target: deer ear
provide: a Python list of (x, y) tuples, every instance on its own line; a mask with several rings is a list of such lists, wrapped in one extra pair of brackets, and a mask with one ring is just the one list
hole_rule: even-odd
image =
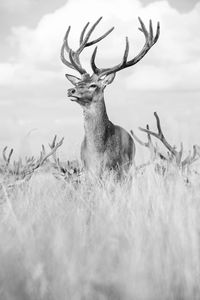
[(65, 74), (66, 78), (74, 85), (76, 85), (79, 81), (80, 83), (81, 79), (75, 76), (67, 74)]
[(115, 73), (111, 73), (111, 74), (105, 76), (102, 80), (103, 85), (106, 86), (112, 83), (115, 77)]

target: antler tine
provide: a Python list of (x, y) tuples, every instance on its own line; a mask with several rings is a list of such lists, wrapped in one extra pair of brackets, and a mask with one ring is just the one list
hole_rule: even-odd
[[(131, 131), (130, 129), (131, 134), (136, 141), (142, 146), (144, 146), (148, 148), (149, 146), (149, 142), (150, 142), (148, 137), (148, 142), (144, 142), (139, 139), (135, 134), (132, 129)], [(149, 133), (148, 136), (150, 136)]]
[(164, 137), (161, 127), (160, 120), (156, 112), (154, 112), (154, 115), (156, 119), (157, 125), (158, 133), (161, 139), (162, 137), (163, 139), (163, 135)]
[(3, 158), (6, 164), (6, 166), (8, 166), (10, 162), (11, 158), (12, 155), (14, 150), (13, 149), (12, 147), (9, 153), (7, 158), (6, 153), (6, 151), (8, 147), (7, 146), (5, 147), (4, 148), (2, 152)]
[(196, 151), (198, 156), (200, 157), (200, 146), (199, 145), (195, 145)]
[[(150, 145), (152, 142), (151, 135), (148, 133), (147, 132), (148, 142)], [(148, 123), (146, 126), (147, 131), (148, 130), (150, 129)]]
[(8, 165), (10, 162), (10, 160), (14, 150), (12, 149), (14, 148), (12, 148), (9, 153), (8, 160)]
[(90, 23), (91, 22), (87, 22), (87, 23), (84, 27), (81, 33), (80, 38), (80, 43), (79, 41), (80, 45), (82, 44), (85, 32)]
[(190, 150), (188, 156), (184, 159), (181, 165), (182, 165), (182, 168), (186, 167), (185, 166), (190, 164), (192, 156), (191, 157), (191, 152)]
[(7, 148), (7, 146), (5, 146), (2, 152), (2, 155), (5, 162), (7, 162), (6, 152)]
[(61, 52), (60, 54), (61, 60), (64, 64), (70, 68), (75, 69), (75, 67), (68, 61), (66, 59), (64, 54), (65, 50), (66, 50), (68, 54), (70, 50), (71, 50), (68, 44), (68, 38), (71, 27), (72, 26), (69, 26), (66, 32), (64, 39), (63, 44), (61, 48)]
[(42, 148), (40, 152), (40, 156), (39, 161), (42, 160), (42, 159), (44, 156), (46, 152), (45, 149), (44, 145), (42, 143)]
[(200, 146), (196, 145), (193, 145), (193, 152), (191, 156), (191, 151), (189, 151), (189, 153), (187, 157), (186, 157), (182, 163), (182, 164), (183, 169), (186, 165), (190, 165), (196, 161), (200, 158), (200, 153), (198, 153), (198, 147)]
[[(144, 33), (146, 40), (148, 37), (148, 32), (143, 22), (140, 17), (138, 17), (139, 23), (140, 21), (141, 29), (139, 26), (138, 28), (140, 31)], [(149, 26), (150, 28), (150, 23)]]
[(74, 51), (70, 49), (69, 53), (69, 57), (72, 64), (74, 68), (75, 69), (82, 75), (86, 73), (87, 73), (85, 69), (81, 66), (80, 62), (79, 57)]
[(153, 37), (153, 33), (152, 20), (150, 19), (149, 24), (149, 28), (150, 38), (152, 41)]
[(154, 45), (156, 43), (159, 37), (160, 33), (160, 22), (158, 22), (157, 25), (156, 34), (154, 40)]
[(97, 67), (95, 63), (95, 59), (97, 50), (97, 46), (96, 46), (92, 54), (90, 62), (92, 69), (95, 75), (96, 73), (98, 76), (100, 69), (98, 68)]
[(93, 45), (97, 43), (103, 39), (108, 35), (114, 30), (114, 27), (112, 27), (112, 28), (108, 30), (108, 31), (98, 38), (90, 42), (86, 43), (86, 44), (85, 48), (86, 47)]
[(52, 150), (54, 148), (56, 143), (57, 135), (55, 135), (51, 144), (49, 142), (49, 146)]
[(181, 162), (181, 161), (183, 153), (183, 144), (181, 141), (180, 147), (180, 151), (176, 151), (176, 160), (178, 163), (179, 165)]
[(109, 70), (108, 68), (102, 69), (102, 68), (100, 69), (96, 66), (95, 61), (97, 50), (98, 47), (96, 46), (91, 57), (90, 64), (91, 62), (92, 71), (93, 69), (94, 74), (99, 75), (104, 72), (109, 71)]
[[(51, 144), (49, 144), (50, 149), (54, 149), (54, 148), (56, 145), (57, 135), (55, 135)], [(57, 165), (57, 163), (58, 163), (56, 155), (56, 153), (55, 151), (52, 155), (53, 158)]]
[(46, 155), (46, 152), (45, 147), (42, 143), (42, 152), (41, 150), (42, 157)]
[(126, 44), (123, 58), (122, 63), (123, 64), (127, 62), (127, 60), (129, 52), (129, 41), (127, 36), (126, 38)]
[(68, 42), (68, 38), (71, 28), (71, 26), (69, 26), (66, 32), (64, 39), (64, 45), (67, 52), (71, 51), (70, 50), (70, 48)]
[[(138, 55), (137, 55), (132, 59), (128, 61), (127, 60), (127, 56), (125, 61), (124, 57), (127, 50), (125, 51), (122, 62), (119, 64), (113, 67), (105, 69), (101, 69), (100, 68), (101, 72), (99, 72), (101, 76), (108, 75), (112, 73), (115, 73), (121, 70), (131, 66), (135, 64), (141, 60), (155, 43), (156, 43), (159, 37), (160, 33), (160, 25), (158, 21), (157, 26), (157, 28), (155, 37), (154, 38), (152, 22), (150, 19), (149, 24), (149, 32), (146, 28), (143, 22), (139, 16), (139, 20), (141, 28), (138, 29), (144, 34), (145, 38), (145, 43), (142, 49), (139, 53)], [(127, 49), (127, 43), (129, 47), (128, 39), (126, 37), (126, 48)], [(95, 56), (94, 54), (93, 59), (95, 58), (96, 54), (95, 52)], [(96, 69), (100, 70), (96, 67), (95, 69)], [(93, 64), (94, 66), (94, 61)]]

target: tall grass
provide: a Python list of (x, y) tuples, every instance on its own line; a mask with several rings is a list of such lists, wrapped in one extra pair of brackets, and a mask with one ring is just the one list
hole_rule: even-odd
[(163, 176), (159, 175), (155, 170), (154, 166), (148, 166), (138, 174), (134, 174), (132, 182), (117, 183), (110, 177), (102, 180), (82, 178), (81, 183), (59, 181), (50, 173), (38, 173), (33, 176), (29, 183), (9, 189), (5, 185), (0, 188), (0, 299), (5, 300), (47, 300), (77, 300), (132, 299), (136, 300), (151, 299), (200, 299), (200, 175), (196, 172), (192, 171), (187, 179), (176, 169), (169, 171)]

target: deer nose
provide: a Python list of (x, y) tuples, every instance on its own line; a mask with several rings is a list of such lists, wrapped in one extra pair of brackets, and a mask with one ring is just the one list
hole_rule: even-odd
[(74, 89), (69, 89), (69, 93), (71, 94), (75, 94), (76, 92), (76, 90)]
[(73, 94), (77, 91), (73, 88), (70, 90), (71, 94)]
[(70, 88), (72, 89), (68, 89), (68, 96), (75, 94), (76, 90), (75, 88)]

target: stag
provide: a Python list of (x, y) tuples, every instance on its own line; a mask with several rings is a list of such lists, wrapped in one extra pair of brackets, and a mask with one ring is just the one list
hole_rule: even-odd
[[(81, 78), (68, 74), (65, 75), (69, 81), (73, 84), (73, 88), (68, 89), (68, 96), (73, 101), (77, 102), (83, 110), (85, 135), (81, 147), (81, 159), (86, 170), (101, 172), (105, 169), (108, 170), (116, 170), (119, 175), (129, 170), (134, 161), (135, 151), (135, 145), (131, 136), (126, 130), (119, 126), (114, 124), (109, 120), (104, 99), (104, 90), (106, 86), (112, 83), (117, 72), (126, 68), (134, 65), (140, 61), (157, 41), (159, 37), (160, 29), (158, 22), (155, 37), (153, 32), (152, 21), (149, 21), (149, 31), (139, 17), (140, 26), (139, 30), (145, 35), (145, 43), (141, 51), (133, 58), (128, 61), (129, 47), (129, 41), (127, 36), (126, 38), (125, 49), (121, 63), (109, 68), (98, 68), (95, 62), (97, 51), (96, 46), (90, 59), (93, 74), (91, 75), (85, 70), (80, 61), (80, 54), (85, 48), (93, 45), (99, 42), (107, 36), (113, 31), (114, 27), (110, 29), (99, 38), (89, 41), (91, 35), (102, 18), (101, 16), (91, 27), (87, 32), (89, 23), (86, 24), (81, 33), (80, 38), (80, 43), (79, 48), (75, 51), (69, 47), (68, 38), (71, 26), (68, 27), (61, 50), (61, 60), (66, 66), (79, 72), (81, 76)], [(65, 54), (69, 57), (66, 59)]]

